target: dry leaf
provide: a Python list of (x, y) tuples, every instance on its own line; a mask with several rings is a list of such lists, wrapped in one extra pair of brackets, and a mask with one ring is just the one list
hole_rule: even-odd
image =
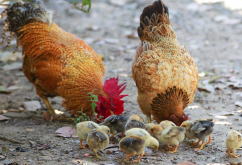
[(242, 107), (242, 102), (237, 101), (236, 103), (235, 101), (235, 105)]
[(196, 165), (194, 163), (190, 162), (183, 162), (179, 163), (179, 165)]
[(213, 92), (215, 91), (214, 87), (212, 85), (208, 84), (198, 84), (198, 88), (200, 91)]
[(214, 116), (229, 116), (234, 115), (234, 112), (230, 112), (222, 111), (224, 112), (212, 113), (208, 113), (209, 115)]
[(78, 137), (76, 130), (77, 129), (69, 126), (67, 126), (65, 127), (60, 128), (54, 132), (57, 133), (58, 136), (67, 137)]
[(0, 115), (0, 121), (3, 121), (11, 119), (2, 115)]
[(89, 153), (85, 153), (84, 156), (89, 157), (91, 155)]

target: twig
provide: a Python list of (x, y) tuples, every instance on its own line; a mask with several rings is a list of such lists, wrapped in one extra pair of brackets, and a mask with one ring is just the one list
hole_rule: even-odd
[(21, 142), (20, 141), (16, 141), (8, 138), (0, 135), (0, 139), (3, 140), (9, 141), (13, 143), (21, 144)]

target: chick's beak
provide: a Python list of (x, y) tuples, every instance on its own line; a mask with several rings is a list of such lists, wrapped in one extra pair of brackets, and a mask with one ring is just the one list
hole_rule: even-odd
[(158, 150), (160, 148), (158, 147), (154, 150)]

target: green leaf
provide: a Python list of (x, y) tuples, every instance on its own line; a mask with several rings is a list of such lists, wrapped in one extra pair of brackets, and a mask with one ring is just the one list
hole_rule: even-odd
[(92, 103), (91, 106), (92, 104), (92, 110), (96, 110), (95, 109), (97, 105), (96, 103)]
[(96, 95), (92, 95), (94, 99), (95, 102), (99, 101), (98, 100), (98, 96)]

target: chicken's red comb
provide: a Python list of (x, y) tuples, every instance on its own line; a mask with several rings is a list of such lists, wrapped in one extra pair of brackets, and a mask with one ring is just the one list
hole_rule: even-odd
[(116, 78), (111, 78), (108, 80), (106, 80), (103, 87), (105, 92), (109, 95), (109, 100), (110, 98), (111, 105), (113, 108), (114, 115), (115, 114), (121, 114), (123, 111), (123, 100), (120, 100), (124, 97), (129, 95), (121, 95), (121, 94), (126, 87), (125, 83), (121, 83), (123, 84), (118, 85), (118, 77)]

